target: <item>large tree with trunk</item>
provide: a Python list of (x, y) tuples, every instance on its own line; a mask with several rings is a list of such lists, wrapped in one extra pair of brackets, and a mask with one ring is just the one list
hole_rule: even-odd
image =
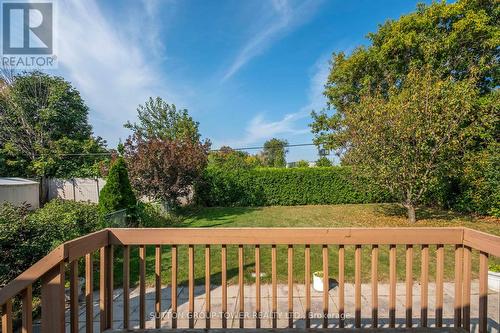
[[(407, 93), (411, 89), (408, 82), (414, 82), (417, 77), (432, 85), (427, 96), (434, 104), (424, 110), (433, 110), (434, 114), (422, 113), (439, 123), (424, 122), (419, 130), (437, 137), (432, 126), (446, 126), (446, 121), (439, 115), (446, 114), (455, 104), (441, 104), (441, 100), (451, 100), (455, 103), (470, 104), (473, 124), (461, 124), (466, 127), (460, 151), (454, 151), (457, 155), (453, 160), (457, 165), (446, 174), (441, 173), (440, 186), (433, 180), (434, 193), (441, 193), (446, 186), (459, 189), (448, 197), (458, 198), (473, 183), (463, 177), (468, 161), (477, 160), (476, 156), (492, 155), (499, 149), (485, 149), (497, 145), (498, 131), (498, 97), (500, 48), (498, 48), (500, 7), (499, 1), (460, 0), (451, 4), (444, 2), (418, 5), (417, 10), (396, 20), (390, 20), (381, 25), (377, 31), (368, 35), (371, 44), (357, 48), (349, 55), (343, 52), (334, 53), (331, 60), (331, 70), (325, 86), (325, 93), (328, 102), (326, 111), (314, 112), (311, 127), (317, 144), (337, 152), (343, 163), (360, 162), (353, 151), (355, 138), (348, 136), (356, 134), (360, 139), (359, 133), (350, 127), (358, 120), (371, 128), (376, 124), (387, 128), (381, 121), (395, 121), (383, 117), (393, 117), (390, 111), (398, 100), (409, 104), (399, 104), (401, 113), (409, 107), (415, 110), (422, 109), (423, 105), (418, 105), (416, 100), (411, 100)], [(396, 160), (382, 159), (372, 171), (384, 169), (387, 174), (391, 169), (393, 173), (387, 178), (396, 178), (401, 176), (394, 167), (394, 163), (400, 163), (406, 154), (412, 153), (416, 157), (423, 158), (411, 142), (405, 141), (404, 145), (395, 141), (388, 147), (380, 137), (381, 142), (371, 141), (373, 151), (389, 148), (396, 158), (399, 149), (400, 157)], [(400, 132), (391, 131), (394, 140), (403, 133), (413, 134), (417, 131), (415, 123), (408, 118), (397, 126)], [(441, 84), (456, 90), (467, 90), (465, 95), (448, 96), (440, 88)], [(409, 183), (412, 189), (420, 187), (421, 180), (417, 178)], [(446, 161), (433, 155), (433, 164)], [(411, 113), (413, 118), (422, 115), (418, 113)], [(377, 111), (366, 112), (371, 108), (377, 107)], [(440, 198), (433, 194), (435, 202)], [(422, 85), (417, 82), (416, 90)], [(398, 118), (410, 115), (400, 114)], [(366, 104), (369, 99), (373, 105)], [(434, 174), (434, 168), (428, 172)], [(488, 185), (489, 190), (495, 186)], [(423, 97), (422, 92), (417, 95)]]
[(462, 150), (468, 139), (468, 134), (475, 125), (474, 103), (477, 97), (477, 90), (474, 79), (455, 82), (451, 78), (444, 80), (435, 77), (430, 69), (416, 69), (410, 72), (402, 87), (389, 90), (388, 94), (377, 92), (360, 94), (360, 102), (346, 109), (341, 122), (345, 129), (336, 139), (343, 141), (348, 148), (343, 161), (391, 192), (407, 209), (409, 222), (416, 222), (415, 210), (426, 194), (436, 186), (443, 175), (453, 171), (459, 163)]

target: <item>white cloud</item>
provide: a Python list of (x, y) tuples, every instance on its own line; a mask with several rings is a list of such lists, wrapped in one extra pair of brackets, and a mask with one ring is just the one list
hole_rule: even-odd
[(311, 71), (310, 82), (308, 94), (308, 99), (309, 103), (300, 110), (309, 114), (312, 110), (318, 111), (326, 106), (326, 98), (323, 93), (324, 93), (325, 83), (327, 82), (328, 76), (330, 72), (330, 66), (329, 62), (330, 58), (330, 54), (325, 54), (318, 58)]
[(245, 43), (238, 53), (235, 59), (231, 64), (222, 77), (222, 82), (230, 78), (236, 73), (253, 58), (264, 52), (272, 43), (286, 35), (289, 32), (308, 21), (315, 13), (319, 5), (320, 1), (310, 0), (306, 0), (296, 7), (291, 7), (287, 0), (272, 0), (271, 3), (276, 14), (271, 16), (269, 22), (262, 27), (261, 30)]
[[(266, 120), (262, 113), (255, 116), (247, 125), (245, 129), (245, 134), (242, 139), (229, 141), (229, 145), (233, 147), (239, 147), (254, 144), (260, 144), (269, 139), (275, 137), (287, 139), (291, 144), (291, 138), (299, 136), (303, 136), (310, 133), (310, 129), (307, 125), (310, 120), (310, 111), (324, 108), (326, 104), (326, 99), (323, 94), (324, 88), (329, 72), (329, 55), (322, 55), (315, 63), (311, 70), (309, 87), (307, 92), (308, 98), (308, 102), (296, 112), (285, 114), (281, 119), (274, 121)], [(214, 140), (214, 146), (216, 147), (220, 140)]]
[(287, 114), (279, 120), (275, 121), (267, 121), (262, 114), (259, 114), (250, 121), (245, 130), (245, 135), (243, 139), (232, 143), (236, 146), (246, 145), (259, 142), (259, 143), (274, 137), (286, 138), (292, 136), (308, 133), (309, 129), (302, 127), (297, 127), (297, 121), (304, 119), (307, 115), (301, 112)]
[[(141, 46), (131, 41), (129, 36), (123, 33), (127, 28), (123, 26), (125, 22), (117, 22), (114, 26), (113, 21), (103, 15), (96, 1), (92, 0), (81, 1), (73, 0), (58, 3), (58, 56), (60, 71), (81, 93), (91, 110), (90, 117), (96, 134), (110, 140), (114, 146), (119, 136), (124, 137), (128, 134), (122, 125), (128, 120), (135, 119), (137, 105), (144, 102), (149, 96), (161, 95), (170, 98), (171, 93), (151, 58), (151, 54), (146, 54)], [(140, 32), (147, 36), (147, 26)]]

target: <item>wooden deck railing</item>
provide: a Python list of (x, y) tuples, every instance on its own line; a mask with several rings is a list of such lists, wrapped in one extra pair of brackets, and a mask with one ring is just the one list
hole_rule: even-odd
[[(139, 246), (139, 278), (140, 328), (144, 328), (146, 321), (146, 245), (155, 245), (155, 310), (158, 314), (162, 309), (161, 299), (162, 245), (171, 245), (171, 310), (174, 315), (178, 310), (177, 290), (178, 276), (178, 245), (188, 245), (188, 312), (194, 313), (195, 262), (194, 253), (195, 247), (204, 246), (205, 290), (210, 290), (211, 246), (221, 246), (222, 311), (228, 312), (227, 273), (228, 245), (238, 245), (238, 281), (240, 300), (238, 309), (241, 315), (245, 310), (244, 293), (244, 246), (253, 246), (255, 258), (255, 309), (250, 309), (257, 313), (261, 312), (261, 245), (271, 245), (272, 317), (273, 328), (277, 326), (277, 246), (287, 246), (289, 327), (293, 327), (293, 267), (294, 249), (300, 246), (304, 248), (306, 328), (310, 326), (311, 298), (311, 245), (322, 245), (323, 287), (323, 326), (327, 327), (329, 323), (329, 253), (333, 250), (338, 252), (338, 327), (344, 327), (343, 315), (345, 311), (345, 247), (354, 247), (354, 327), (361, 328), (361, 277), (362, 247), (371, 247), (371, 327), (379, 327), (378, 304), (378, 262), (380, 245), (389, 245), (389, 327), (396, 327), (396, 312), (397, 254), (396, 245), (405, 245), (406, 299), (405, 305), (406, 327), (413, 327), (413, 269), (414, 247), (421, 247), (420, 308), (420, 326), (426, 327), (428, 323), (429, 248), (436, 246), (436, 264), (435, 325), (440, 328), (443, 324), (443, 293), (445, 260), (444, 245), (454, 245), (454, 326), (471, 331), (471, 293), (472, 251), (479, 251), (479, 332), (486, 332), (487, 326), (488, 289), (487, 280), (489, 256), (500, 256), (500, 237), (465, 228), (421, 228), (299, 229), (294, 228), (278, 229), (244, 228), (234, 229), (106, 229), (68, 242), (60, 246), (0, 290), (2, 333), (12, 333), (13, 299), (20, 296), (22, 317), (21, 332), (32, 333), (32, 292), (34, 284), (41, 281), (41, 329), (43, 333), (59, 333), (65, 331), (65, 275), (69, 270), (70, 292), (70, 332), (78, 332), (79, 305), (78, 300), (78, 259), (85, 258), (85, 276), (86, 332), (93, 332), (93, 253), (99, 250), (100, 331), (113, 328), (113, 263), (114, 248), (123, 247), (123, 328), (130, 328), (130, 249), (134, 246)], [(205, 310), (208, 315), (211, 311), (210, 291), (205, 296)], [(207, 316), (206, 327), (210, 328), (213, 318)], [(177, 328), (177, 320), (172, 316), (172, 328)], [(227, 326), (226, 318), (222, 316), (222, 328)], [(255, 327), (260, 328), (260, 319), (257, 315)], [(241, 317), (239, 324), (244, 328), (245, 322)], [(160, 327), (160, 319), (156, 319), (155, 326)], [(194, 325), (192, 318), (189, 327)]]

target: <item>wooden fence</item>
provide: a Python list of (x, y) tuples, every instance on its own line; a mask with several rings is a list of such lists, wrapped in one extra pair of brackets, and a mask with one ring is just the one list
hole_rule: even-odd
[(99, 200), (99, 195), (106, 182), (103, 178), (75, 178), (67, 179), (49, 178), (42, 180), (41, 191), (45, 202), (57, 198), (65, 200), (78, 201), (97, 203)]
[[(78, 332), (79, 307), (78, 302), (78, 259), (85, 257), (85, 272), (86, 332), (93, 333), (93, 253), (99, 250), (100, 330), (104, 331), (112, 328), (113, 318), (113, 274), (114, 248), (123, 247), (123, 328), (130, 329), (130, 247), (139, 246), (139, 277), (140, 328), (144, 329), (146, 322), (146, 245), (155, 245), (155, 311), (160, 312), (162, 308), (161, 299), (161, 245), (169, 245), (172, 252), (171, 273), (172, 297), (171, 312), (176, 315), (178, 308), (177, 291), (178, 283), (178, 245), (188, 245), (188, 288), (189, 292), (188, 307), (190, 315), (194, 312), (195, 285), (194, 248), (200, 246), (204, 247), (205, 284), (206, 290), (210, 290), (211, 247), (220, 246), (222, 265), (222, 312), (227, 313), (227, 245), (238, 245), (238, 284), (240, 295), (238, 309), (241, 316), (245, 310), (244, 293), (244, 246), (254, 247), (256, 280), (254, 312), (261, 312), (261, 245), (271, 245), (273, 327), (277, 326), (277, 246), (287, 246), (289, 327), (293, 326), (293, 255), (295, 247), (304, 246), (306, 328), (310, 326), (309, 314), (311, 310), (311, 245), (322, 246), (323, 272), (323, 327), (328, 327), (329, 321), (329, 251), (337, 251), (339, 270), (338, 283), (338, 327), (344, 327), (345, 295), (345, 247), (354, 246), (355, 328), (361, 328), (361, 247), (371, 247), (371, 283), (372, 289), (370, 306), (372, 327), (379, 327), (378, 309), (378, 273), (379, 245), (389, 245), (389, 327), (396, 327), (396, 245), (405, 245), (406, 289), (405, 315), (407, 327), (413, 327), (412, 288), (413, 248), (421, 247), (420, 301), (421, 305), (420, 324), (423, 328), (428, 326), (429, 247), (436, 246), (436, 327), (443, 326), (443, 295), (444, 273), (444, 245), (454, 245), (454, 287), (454, 327), (471, 331), (471, 291), (472, 251), (479, 251), (479, 332), (487, 332), (488, 287), (487, 282), (489, 256), (500, 256), (500, 237), (465, 228), (399, 228), (319, 229), (285, 228), (268, 229), (254, 228), (212, 229), (205, 228), (187, 229), (106, 229), (68, 242), (60, 246), (0, 290), (0, 303), (2, 310), (2, 333), (12, 333), (12, 306), (14, 297), (21, 296), (22, 322), (22, 332), (30, 333), (32, 329), (32, 287), (37, 281), (41, 281), (41, 321), (43, 333), (59, 333), (65, 330), (65, 298), (64, 294), (65, 268), (69, 265), (71, 332)], [(205, 309), (207, 315), (211, 313), (211, 295), (206, 293)], [(208, 316), (205, 324), (209, 328), (213, 319)], [(177, 328), (177, 320), (172, 316), (172, 328)], [(222, 316), (222, 327), (227, 327), (226, 316)], [(245, 322), (240, 315), (239, 325), (243, 329)], [(260, 328), (260, 317), (256, 316), (256, 327)], [(161, 323), (158, 316), (154, 325), (159, 328)], [(188, 327), (193, 328), (194, 322), (190, 318)]]

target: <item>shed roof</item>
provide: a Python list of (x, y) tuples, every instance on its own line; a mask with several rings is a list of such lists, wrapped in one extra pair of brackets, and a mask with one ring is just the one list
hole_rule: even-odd
[(9, 185), (11, 186), (16, 185), (26, 185), (37, 184), (39, 183), (28, 179), (13, 177), (0, 177), (0, 186), (4, 186)]

